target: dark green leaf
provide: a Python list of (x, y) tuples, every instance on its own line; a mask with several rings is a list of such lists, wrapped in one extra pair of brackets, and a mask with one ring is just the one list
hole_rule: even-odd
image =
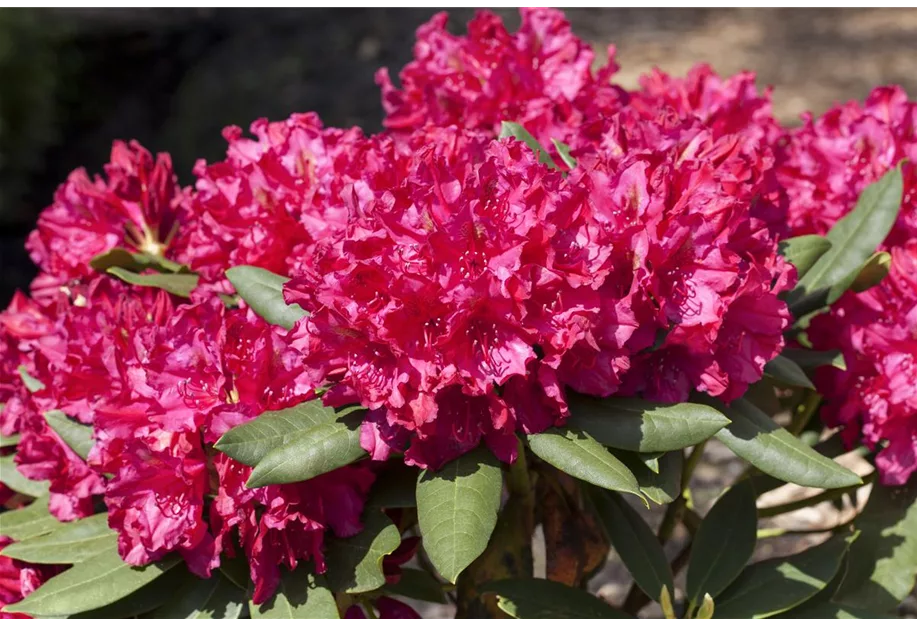
[(291, 279), (254, 266), (237, 266), (226, 271), (226, 275), (244, 301), (258, 314), (269, 323), (281, 326), (286, 329), (292, 329), (295, 323), (306, 314), (298, 304), (288, 305), (283, 298), (283, 284)]
[(794, 314), (798, 315), (833, 302), (840, 296), (842, 284), (855, 278), (855, 273), (868, 259), (885, 239), (896, 219), (901, 205), (903, 186), (902, 174), (900, 165), (863, 191), (854, 209), (834, 225), (826, 236), (833, 246), (818, 259), (812, 267), (801, 279), (789, 298)]
[(854, 607), (832, 602), (826, 602), (818, 605), (809, 606), (797, 612), (795, 611), (790, 615), (779, 615), (779, 618), (808, 619), (893, 619), (898, 617), (891, 613), (882, 613), (871, 610)]
[(325, 583), (324, 578), (313, 574), (310, 565), (302, 564), (293, 572), (284, 571), (277, 592), (273, 598), (260, 606), (250, 603), (251, 617), (255, 619), (334, 619), (340, 618), (334, 596)]
[(358, 535), (347, 538), (334, 538), (328, 542), (325, 551), (328, 586), (334, 591), (355, 594), (369, 592), (382, 587), (385, 583), (385, 576), (382, 570), (382, 559), (396, 550), (401, 542), (400, 532), (387, 515), (377, 510), (369, 510), (363, 522), (364, 528)]
[(93, 445), (93, 428), (70, 419), (62, 412), (58, 410), (45, 411), (44, 416), (50, 428), (81, 458), (86, 460)]
[(671, 451), (664, 454), (659, 460), (659, 472), (655, 473), (640, 460), (635, 453), (628, 451), (613, 451), (616, 457), (626, 465), (633, 472), (642, 493), (650, 500), (658, 504), (669, 504), (681, 493), (681, 479), (683, 463), (683, 456), (681, 451)]
[(42, 382), (28, 374), (28, 373), (24, 365), (18, 365), (17, 370), (25, 386), (29, 392), (33, 393), (44, 390), (45, 386)]
[(808, 487), (833, 488), (852, 486), (863, 482), (856, 474), (833, 461), (819, 454), (801, 442), (786, 430), (778, 426), (772, 419), (746, 400), (738, 399), (727, 408), (718, 401), (710, 401), (713, 405), (725, 413), (733, 422), (715, 436), (738, 456), (748, 461), (761, 471), (785, 481)]
[(35, 564), (72, 564), (81, 562), (107, 549), (117, 548), (117, 532), (109, 528), (107, 513), (101, 513), (80, 520), (65, 524), (52, 533), (30, 538), (7, 546), (1, 554)]
[(161, 289), (167, 292), (187, 299), (197, 286), (199, 276), (195, 274), (165, 274), (161, 273), (141, 274), (129, 271), (119, 267), (110, 267), (105, 271), (109, 274), (114, 276), (127, 283), (134, 285)]
[(548, 153), (530, 133), (525, 129), (523, 125), (513, 122), (503, 121), (501, 127), (499, 138), (512, 137), (526, 144), (536, 155), (539, 162), (548, 166), (554, 169), (558, 169), (556, 164)]
[(442, 585), (431, 575), (425, 571), (413, 568), (402, 567), (400, 579), (396, 583), (386, 585), (384, 589), (385, 593), (419, 600), (431, 603), (443, 604), (447, 602)]
[(630, 469), (597, 441), (581, 431), (575, 431), (567, 427), (553, 428), (541, 433), (527, 436), (528, 445), (534, 454), (544, 461), (574, 477), (606, 489), (626, 492), (638, 495), (642, 498), (636, 479)]
[(193, 586), (200, 580), (183, 565), (179, 564), (151, 582), (118, 600), (95, 609), (70, 615), (68, 619), (84, 619), (89, 620), (110, 619), (143, 618), (145, 614), (154, 611), (179, 595), (181, 591)]
[(20, 541), (50, 533), (65, 526), (59, 520), (48, 512), (48, 497), (44, 496), (37, 499), (24, 508), (3, 512), (0, 516), (0, 535), (6, 536), (16, 541)]
[(892, 611), (910, 592), (914, 587), (917, 576), (917, 476), (912, 476), (908, 484), (898, 487), (874, 484), (868, 501), (855, 523), (861, 534), (850, 550), (848, 573), (834, 599), (841, 604), (882, 612)]
[(674, 589), (672, 572), (662, 547), (645, 520), (618, 494), (593, 489), (589, 493), (599, 517), (602, 522), (611, 543), (638, 586), (651, 598), (658, 601), (663, 586)]
[(801, 277), (805, 275), (819, 259), (823, 255), (833, 246), (827, 238), (816, 235), (805, 235), (782, 240), (779, 245), (779, 253), (797, 268), (797, 276)]
[(6, 607), (5, 611), (41, 616), (65, 616), (100, 608), (115, 602), (150, 583), (180, 562), (178, 556), (173, 554), (154, 564), (142, 567), (133, 567), (122, 561), (116, 549), (112, 548), (74, 566), (44, 583), (41, 587), (22, 601)]
[(480, 447), (446, 464), (437, 472), (422, 471), (417, 484), (417, 513), (425, 551), (438, 572), (452, 584), (461, 572), (484, 551), (496, 524), (502, 489), (502, 473), (497, 461), (487, 449)]
[(566, 425), (571, 428), (582, 430), (604, 445), (620, 449), (647, 453), (677, 450), (694, 445), (712, 436), (729, 423), (727, 417), (710, 406), (692, 403), (667, 404), (648, 401), (635, 398), (610, 398), (600, 399), (571, 393), (568, 398), (571, 414)]
[(796, 387), (815, 390), (814, 385), (805, 374), (801, 367), (791, 360), (781, 355), (778, 355), (764, 366), (764, 374), (781, 383)]
[(240, 617), (247, 604), (244, 592), (218, 572), (208, 579), (196, 578), (166, 602), (145, 618), (162, 619), (235, 619)]
[(736, 580), (721, 594), (717, 596), (717, 618), (765, 618), (797, 606), (813, 596), (826, 586), (838, 572), (852, 536), (833, 536), (824, 543), (787, 558), (772, 559), (756, 563), (746, 568)]
[(507, 579), (499, 581), (495, 581), (482, 588), (483, 593), (497, 594), (499, 608), (511, 616), (521, 619), (623, 619), (632, 618), (584, 590), (573, 588), (557, 582), (541, 579)]
[(366, 411), (356, 405), (338, 409), (324, 406), (321, 399), (316, 399), (282, 410), (264, 412), (255, 419), (231, 429), (216, 442), (215, 448), (247, 466), (256, 466), (268, 453), (289, 443), (307, 431), (319, 425), (333, 422), (354, 412), (360, 412), (360, 417)]
[(822, 366), (830, 365), (840, 370), (846, 370), (846, 365), (843, 353), (839, 350), (816, 351), (802, 348), (786, 348), (782, 353), (783, 356), (793, 361), (803, 369), (813, 369)]
[(246, 485), (250, 488), (262, 487), (268, 485), (294, 483), (307, 480), (347, 465), (367, 455), (360, 444), (361, 413), (338, 417), (334, 422), (324, 423), (299, 433), (286, 444), (267, 453), (255, 467)]
[(395, 460), (396, 462), (378, 473), (371, 492), (367, 507), (382, 508), (416, 508), (416, 487), (419, 473), (418, 469), (406, 465), (400, 460)]
[(716, 597), (737, 577), (753, 554), (757, 532), (756, 495), (750, 483), (746, 481), (734, 486), (719, 498), (702, 522), (695, 536), (689, 559), (686, 586), (686, 595), (689, 601), (699, 604), (706, 592)]
[(570, 155), (570, 147), (566, 144), (555, 139), (551, 139), (553, 144), (562, 161), (571, 169), (575, 168), (577, 164), (576, 160)]
[(889, 274), (891, 263), (891, 255), (885, 251), (880, 251), (873, 254), (863, 265), (857, 272), (850, 284), (850, 289), (855, 292), (863, 292), (879, 284)]
[(97, 256), (91, 260), (90, 265), (94, 270), (105, 271), (112, 267), (119, 267), (132, 272), (139, 273), (145, 270), (152, 270), (165, 273), (186, 273), (190, 271), (188, 266), (174, 262), (165, 258), (144, 253), (134, 253), (122, 248), (113, 248), (107, 252)]
[(34, 481), (27, 478), (20, 473), (16, 466), (13, 454), (5, 457), (0, 458), (0, 480), (8, 487), (18, 493), (37, 498), (47, 494), (49, 481)]

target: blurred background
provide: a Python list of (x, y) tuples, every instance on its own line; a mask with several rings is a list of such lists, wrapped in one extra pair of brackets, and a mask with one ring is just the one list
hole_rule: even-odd
[[(106, 161), (113, 138), (137, 138), (153, 151), (170, 151), (183, 184), (191, 183), (190, 170), (196, 158), (218, 159), (226, 148), (219, 131), (230, 123), (244, 127), (260, 116), (281, 120), (293, 112), (315, 110), (329, 126), (359, 125), (372, 132), (381, 129), (382, 112), (372, 73), (385, 64), (395, 73), (410, 59), (414, 32), (435, 10), (331, 9), (281, 10), (199, 9), (0, 9), (0, 305), (5, 307), (15, 288), (25, 288), (35, 272), (22, 246), (39, 213), (50, 201), (55, 188), (73, 168), (83, 166), (96, 173)], [(635, 87), (639, 74), (655, 65), (680, 76), (695, 62), (710, 62), (719, 72), (757, 71), (760, 85), (773, 84), (776, 115), (793, 124), (804, 110), (820, 113), (836, 101), (863, 98), (874, 85), (899, 83), (917, 98), (917, 9), (801, 10), (585, 9), (567, 11), (577, 34), (603, 50), (614, 41), (622, 68), (618, 81)], [(452, 10), (452, 29), (461, 33), (473, 10)], [(520, 20), (514, 10), (499, 10), (512, 30)]]

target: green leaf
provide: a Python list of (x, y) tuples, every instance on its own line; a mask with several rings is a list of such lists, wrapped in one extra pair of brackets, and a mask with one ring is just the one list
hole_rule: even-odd
[(838, 535), (819, 545), (787, 558), (772, 559), (756, 563), (746, 568), (736, 580), (721, 594), (717, 596), (717, 618), (766, 618), (797, 606), (815, 595), (828, 584), (839, 571), (845, 554), (853, 537), (849, 535)]
[(383, 558), (396, 550), (401, 542), (401, 535), (398, 529), (387, 515), (377, 510), (369, 510), (363, 523), (363, 530), (355, 536), (344, 538), (334, 538), (327, 543), (325, 551), (325, 559), (327, 566), (327, 578), (330, 589), (336, 592), (344, 592), (355, 594), (373, 591), (385, 585), (385, 576), (382, 569)]
[(48, 425), (81, 459), (86, 460), (93, 445), (93, 428), (70, 419), (67, 415), (57, 409), (43, 413)]
[(553, 169), (558, 169), (556, 164), (548, 153), (532, 135), (525, 129), (523, 125), (513, 122), (504, 121), (501, 125), (500, 138), (512, 137), (526, 144), (537, 156), (539, 162), (548, 166)]
[(156, 563), (141, 567), (133, 567), (123, 562), (114, 547), (94, 556), (45, 582), (40, 588), (18, 603), (6, 606), (5, 611), (41, 616), (66, 616), (106, 606), (126, 596), (152, 582), (180, 562), (178, 556), (173, 554)]
[(481, 593), (491, 593), (497, 595), (499, 608), (509, 615), (519, 619), (622, 619), (633, 618), (611, 606), (584, 590), (567, 586), (558, 582), (542, 579), (506, 579), (489, 583), (481, 589)]
[(44, 496), (48, 493), (48, 489), (49, 481), (34, 481), (27, 478), (20, 473), (14, 461), (14, 455), (10, 455), (5, 457), (0, 457), (0, 481), (15, 492), (36, 498)]
[(917, 476), (912, 476), (908, 484), (898, 487), (874, 484), (868, 501), (855, 523), (861, 534), (850, 550), (848, 573), (833, 599), (843, 605), (881, 612), (893, 611), (914, 587), (917, 576)]
[(804, 276), (818, 260), (822, 256), (832, 247), (831, 241), (824, 237), (816, 235), (805, 235), (782, 240), (778, 247), (780, 254), (796, 267), (798, 277)]
[(757, 528), (756, 495), (749, 482), (745, 481), (734, 486), (719, 498), (702, 522), (695, 536), (689, 559), (686, 584), (686, 595), (688, 600), (696, 604), (701, 603), (705, 592), (715, 597), (735, 580), (751, 557), (755, 548)]
[(226, 275), (238, 293), (248, 305), (253, 310), (269, 323), (278, 325), (288, 330), (293, 328), (296, 322), (307, 314), (298, 304), (288, 305), (283, 298), (283, 285), (291, 279), (273, 273), (261, 268), (243, 265), (234, 267), (226, 271)]
[(177, 592), (179, 593), (144, 618), (165, 619), (235, 619), (240, 617), (247, 605), (244, 592), (218, 572), (208, 579), (196, 578), (186, 587)]
[[(15, 434), (7, 436), (0, 434), (0, 448), (11, 446), (14, 446), (19, 443), (20, 439), (20, 434)], [(2, 406), (0, 406), (0, 411), (2, 411)]]
[(787, 348), (783, 350), (782, 355), (791, 360), (804, 369), (813, 369), (822, 366), (832, 366), (842, 371), (846, 371), (846, 365), (843, 353), (839, 350), (816, 351), (802, 348)]
[(652, 599), (658, 601), (663, 586), (674, 589), (673, 576), (668, 561), (661, 545), (645, 520), (618, 494), (592, 489), (589, 494), (610, 541), (637, 585)]
[(292, 572), (285, 571), (281, 577), (277, 592), (274, 597), (260, 606), (250, 603), (251, 617), (255, 619), (333, 619), (340, 618), (333, 593), (327, 587), (323, 577), (312, 574), (310, 565), (302, 564)]
[(693, 618), (700, 619), (713, 619), (715, 608), (715, 604), (713, 599), (710, 595), (705, 593), (705, 595), (700, 607), (697, 612), (696, 616)]
[(405, 465), (401, 460), (396, 460), (393, 464), (378, 473), (368, 500), (367, 506), (379, 509), (392, 508), (416, 508), (416, 488), (419, 472), (417, 468)]
[(286, 409), (265, 412), (253, 420), (231, 429), (216, 442), (215, 448), (232, 458), (248, 466), (254, 467), (270, 452), (287, 444), (314, 427), (333, 422), (354, 412), (360, 412), (361, 417), (366, 410), (358, 406), (351, 406), (339, 409), (324, 406), (321, 399), (314, 399)]
[[(796, 619), (892, 619), (899, 617), (891, 613), (882, 613), (854, 607), (832, 602), (826, 602), (818, 605), (808, 606), (802, 610), (793, 612), (791, 618)], [(790, 618), (789, 614), (785, 616), (780, 614), (779, 618)]]
[(585, 433), (573, 430), (568, 427), (552, 428), (544, 432), (527, 436), (528, 445), (534, 454), (544, 461), (574, 477), (606, 489), (627, 492), (643, 497), (636, 479), (630, 469), (602, 445)]
[(387, 584), (384, 589), (384, 594), (390, 594), (437, 604), (443, 604), (447, 602), (442, 586), (434, 577), (425, 571), (413, 568), (402, 567), (400, 579), (395, 584)]
[(127, 283), (134, 285), (161, 289), (167, 292), (181, 297), (188, 298), (197, 285), (199, 277), (195, 274), (165, 274), (161, 273), (141, 274), (118, 267), (110, 267), (105, 271), (110, 275), (114, 276)]
[(106, 271), (112, 267), (119, 267), (132, 272), (139, 273), (145, 270), (152, 270), (165, 273), (190, 273), (188, 266), (174, 262), (165, 258), (144, 253), (131, 252), (123, 248), (114, 248), (93, 258), (90, 262), (90, 266), (97, 271)]
[(181, 592), (195, 585), (200, 579), (190, 573), (184, 565), (179, 564), (151, 582), (118, 600), (98, 608), (70, 615), (68, 619), (85, 619), (90, 620), (136, 618), (143, 618), (145, 614), (155, 611), (172, 599), (177, 597)]
[(879, 284), (889, 273), (892, 259), (890, 254), (884, 251), (880, 251), (873, 254), (858, 270), (855, 276), (850, 283), (850, 289), (855, 292), (863, 292)]
[(25, 386), (30, 393), (34, 393), (45, 389), (45, 385), (37, 379), (29, 375), (24, 365), (18, 365), (17, 370)]
[(109, 528), (107, 513), (101, 513), (80, 520), (64, 524), (54, 532), (48, 534), (30, 538), (10, 545), (3, 549), (2, 555), (37, 564), (72, 564), (81, 562), (107, 549), (117, 549), (117, 532)]
[(571, 169), (575, 168), (578, 162), (571, 156), (570, 152), (571, 148), (566, 144), (555, 139), (551, 139), (553, 144), (562, 161)]
[(425, 551), (438, 572), (451, 583), (455, 583), (460, 573), (483, 552), (496, 525), (502, 490), (502, 473), (497, 461), (486, 448), (480, 447), (446, 464), (437, 472), (424, 471), (419, 476), (416, 493), (418, 519)]
[(903, 183), (900, 163), (896, 168), (890, 171), (877, 182), (866, 188), (862, 193), (854, 209), (834, 225), (826, 236), (833, 246), (819, 258), (812, 267), (800, 280), (788, 299), (794, 314), (804, 313), (825, 304), (831, 304), (843, 293), (839, 288), (845, 282), (856, 277), (854, 273), (865, 263), (887, 236), (897, 217), (902, 199)]
[(582, 430), (604, 445), (620, 449), (648, 453), (682, 449), (696, 444), (712, 436), (729, 423), (728, 418), (711, 406), (692, 403), (669, 404), (653, 402), (635, 398), (610, 398), (600, 399), (571, 393), (568, 398), (571, 414), (567, 422), (568, 428)]
[(24, 508), (3, 512), (0, 516), (0, 535), (6, 536), (16, 541), (20, 541), (50, 533), (64, 526), (59, 520), (49, 513), (48, 508), (49, 503), (47, 495), (37, 499)]
[(681, 492), (681, 481), (683, 462), (683, 456), (681, 451), (669, 451), (659, 458), (659, 472), (654, 472), (643, 463), (637, 456), (638, 454), (628, 451), (613, 451), (614, 455), (632, 471), (637, 481), (640, 491), (650, 500), (658, 504), (668, 504), (675, 500)]
[(324, 423), (299, 433), (287, 443), (267, 453), (255, 467), (246, 485), (249, 489), (268, 485), (294, 483), (307, 480), (347, 465), (365, 456), (366, 453), (360, 444), (360, 429), (362, 414), (352, 414), (338, 417), (334, 422)]
[(814, 390), (814, 385), (806, 375), (800, 366), (793, 361), (781, 355), (778, 355), (764, 366), (764, 374), (781, 383), (796, 387), (804, 388)]
[(780, 427), (769, 417), (745, 399), (737, 399), (728, 408), (717, 401), (710, 401), (733, 421), (715, 436), (738, 456), (748, 461), (758, 469), (776, 478), (803, 486), (829, 489), (856, 485), (862, 483), (858, 475), (815, 451), (801, 442), (786, 430)]
[(658, 452), (656, 453), (640, 453), (636, 454), (639, 460), (652, 472), (656, 474), (660, 473), (660, 459), (665, 453)]

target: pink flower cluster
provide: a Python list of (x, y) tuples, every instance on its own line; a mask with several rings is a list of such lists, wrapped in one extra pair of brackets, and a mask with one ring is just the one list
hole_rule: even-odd
[(874, 288), (858, 294), (848, 292), (825, 314), (813, 320), (808, 336), (816, 349), (842, 349), (847, 364), (846, 372), (826, 367), (819, 371), (816, 384), (827, 400), (821, 415), (828, 424), (845, 427), (844, 435), (849, 445), (861, 440), (872, 449), (881, 448), (876, 461), (884, 483), (904, 484), (917, 469), (917, 165), (917, 107), (899, 87), (874, 89), (863, 105), (853, 102), (832, 109), (818, 119), (806, 118), (804, 126), (788, 134), (779, 176), (790, 197), (789, 217), (794, 234), (823, 234), (853, 208), (861, 191), (901, 162), (904, 180), (903, 203), (897, 220), (881, 248), (891, 255), (890, 275)]

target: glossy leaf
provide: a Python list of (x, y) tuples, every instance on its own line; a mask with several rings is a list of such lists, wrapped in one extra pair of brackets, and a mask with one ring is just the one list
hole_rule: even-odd
[(5, 608), (6, 612), (19, 612), (40, 616), (65, 616), (100, 608), (123, 598), (153, 581), (180, 562), (179, 557), (174, 554), (167, 556), (157, 563), (142, 567), (133, 567), (122, 561), (116, 549), (112, 548), (80, 563), (47, 581), (36, 591), (21, 601)]
[(298, 304), (288, 305), (283, 298), (283, 285), (290, 279), (261, 268), (243, 265), (232, 268), (226, 271), (226, 275), (238, 293), (248, 306), (269, 323), (278, 325), (288, 330), (293, 328), (296, 322), (307, 314)]
[(694, 403), (665, 404), (634, 398), (595, 398), (571, 393), (568, 398), (571, 414), (567, 422), (567, 428), (584, 431), (601, 444), (615, 448), (646, 453), (679, 450), (696, 444), (712, 436), (729, 423), (728, 418), (711, 406)]
[(199, 277), (195, 274), (175, 274), (153, 273), (141, 274), (118, 267), (109, 267), (105, 272), (127, 283), (134, 285), (161, 289), (177, 296), (188, 298), (197, 285)]
[(268, 485), (294, 483), (307, 480), (347, 465), (367, 455), (360, 443), (361, 414), (339, 416), (335, 421), (321, 424), (299, 433), (287, 443), (267, 453), (255, 467), (246, 485), (251, 489)]
[(21, 474), (16, 466), (13, 454), (5, 457), (0, 458), (0, 481), (15, 492), (36, 498), (46, 495), (48, 492), (49, 481), (34, 481), (25, 477)]
[(544, 461), (574, 477), (603, 488), (631, 493), (642, 497), (635, 476), (627, 466), (619, 460), (607, 449), (587, 434), (566, 427), (556, 428), (537, 434), (532, 434), (527, 437), (528, 445), (534, 454)]
[(717, 596), (717, 618), (765, 618), (793, 608), (815, 595), (829, 583), (839, 570), (852, 536), (835, 536), (824, 543), (786, 558), (770, 559), (751, 565), (721, 594)]
[(93, 431), (91, 427), (70, 419), (66, 414), (58, 410), (45, 411), (44, 416), (50, 428), (82, 459), (86, 460), (93, 445)]
[(247, 608), (245, 593), (217, 571), (210, 579), (194, 578), (189, 585), (178, 591), (178, 593), (145, 618), (160, 619), (235, 619), (240, 617)]
[(626, 464), (635, 476), (641, 493), (651, 501), (658, 504), (668, 504), (675, 500), (681, 492), (681, 479), (684, 458), (681, 451), (671, 451), (664, 454), (658, 460), (659, 472), (653, 472), (643, 461), (638, 458), (638, 454), (628, 451), (612, 451), (619, 460)]
[(802, 277), (808, 272), (821, 256), (825, 254), (832, 246), (831, 242), (826, 238), (818, 235), (804, 235), (783, 240), (779, 244), (779, 253), (797, 268), (797, 276)]
[(344, 538), (334, 538), (327, 542), (325, 553), (325, 559), (328, 569), (326, 575), (330, 589), (336, 592), (345, 592), (354, 594), (372, 591), (385, 585), (385, 576), (382, 569), (383, 558), (396, 550), (401, 542), (401, 535), (398, 529), (387, 515), (377, 510), (369, 510), (363, 521), (363, 530), (355, 536)]
[(791, 360), (804, 369), (813, 369), (822, 366), (832, 366), (842, 371), (846, 371), (846, 365), (843, 353), (839, 350), (833, 350), (817, 351), (801, 348), (787, 348), (783, 350), (782, 355)]
[(101, 513), (79, 520), (64, 524), (51, 533), (27, 539), (8, 546), (2, 551), (2, 555), (37, 564), (72, 564), (82, 562), (108, 549), (115, 549), (117, 544), (117, 532), (108, 527), (108, 513)]
[(825, 488), (847, 487), (863, 483), (857, 474), (818, 453), (804, 444), (745, 399), (737, 399), (727, 408), (716, 400), (710, 403), (725, 413), (733, 422), (715, 436), (738, 456), (748, 461), (758, 469), (776, 478), (803, 486)]
[(287, 444), (305, 432), (319, 425), (333, 422), (355, 412), (360, 412), (361, 417), (365, 410), (357, 406), (336, 409), (323, 405), (321, 399), (314, 399), (283, 410), (269, 411), (263, 413), (252, 421), (242, 424), (230, 430), (217, 441), (215, 448), (243, 464), (254, 467), (270, 452)]
[(553, 144), (562, 161), (566, 164), (568, 168), (573, 169), (577, 166), (577, 161), (570, 154), (571, 150), (570, 146), (555, 139), (551, 139)]
[(794, 313), (809, 311), (825, 303), (832, 304), (842, 293), (836, 286), (856, 277), (854, 273), (867, 261), (885, 239), (896, 219), (901, 205), (903, 188), (902, 172), (899, 165), (862, 192), (854, 209), (835, 224), (826, 236), (832, 245), (800, 280), (790, 297), (791, 307)]
[(522, 125), (514, 122), (502, 121), (499, 137), (504, 138), (511, 137), (523, 142), (535, 153), (539, 163), (544, 164), (553, 169), (558, 169), (556, 164), (549, 154), (531, 134)]
[(506, 579), (492, 582), (483, 588), (481, 592), (497, 594), (499, 607), (510, 616), (521, 619), (623, 619), (632, 618), (584, 590), (543, 579)]
[(335, 619), (340, 617), (333, 593), (328, 588), (323, 577), (312, 574), (310, 565), (301, 565), (292, 572), (284, 570), (276, 594), (269, 600), (260, 606), (250, 603), (251, 617), (255, 619)]
[(734, 486), (719, 498), (702, 522), (695, 536), (689, 559), (686, 586), (686, 595), (689, 600), (698, 605), (706, 592), (715, 597), (739, 576), (754, 551), (757, 530), (756, 495), (750, 483), (746, 481)]
[(173, 599), (178, 597), (182, 591), (195, 585), (199, 578), (188, 571), (184, 565), (179, 564), (151, 582), (118, 600), (95, 609), (70, 615), (68, 619), (84, 619), (88, 620), (138, 618), (146, 617), (148, 613), (153, 612)]
[(850, 284), (850, 289), (855, 292), (863, 292), (879, 284), (889, 273), (892, 259), (890, 253), (883, 251), (878, 251), (869, 258), (857, 272)]
[(16, 541), (20, 541), (50, 533), (65, 525), (48, 512), (48, 496), (38, 498), (26, 507), (14, 510), (7, 511), (0, 514), (0, 535), (8, 537)]
[(385, 594), (395, 595), (437, 604), (443, 604), (447, 602), (442, 586), (434, 577), (425, 571), (416, 568), (402, 567), (400, 579), (395, 583), (386, 585), (384, 589)]
[(188, 266), (174, 262), (165, 258), (138, 252), (132, 252), (122, 248), (114, 248), (93, 258), (89, 263), (92, 268), (99, 271), (105, 271), (112, 267), (119, 267), (132, 272), (139, 273), (145, 270), (153, 270), (166, 273), (189, 273)]
[(613, 547), (638, 586), (651, 598), (658, 601), (663, 587), (674, 589), (673, 575), (664, 551), (655, 534), (644, 519), (618, 494), (592, 489), (589, 494)]
[(891, 612), (913, 590), (917, 577), (917, 476), (912, 476), (908, 484), (898, 487), (875, 484), (863, 512), (856, 518), (856, 527), (862, 533), (850, 549), (848, 573), (833, 599), (843, 605), (862, 608), (878, 612)]
[(799, 365), (793, 361), (781, 355), (778, 355), (765, 365), (764, 370), (764, 374), (779, 382), (792, 386), (815, 390), (814, 385)]
[(438, 572), (450, 582), (455, 583), (460, 573), (484, 551), (496, 524), (502, 489), (502, 472), (495, 458), (486, 448), (478, 448), (448, 463), (435, 473), (424, 471), (419, 477), (417, 485), (417, 513), (425, 551)]

